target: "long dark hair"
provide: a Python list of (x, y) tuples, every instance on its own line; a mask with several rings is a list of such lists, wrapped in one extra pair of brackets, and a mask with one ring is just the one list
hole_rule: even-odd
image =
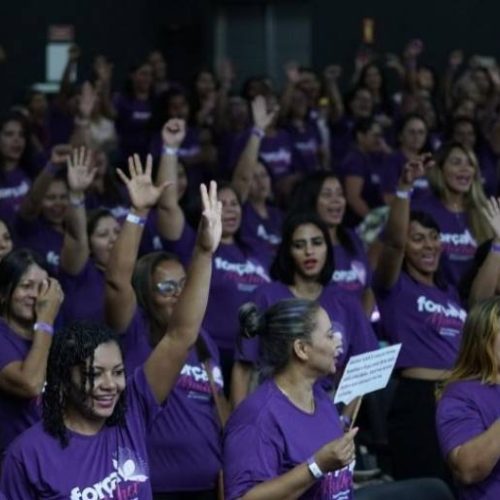
[[(24, 115), (17, 111), (10, 111), (2, 116), (0, 119), (0, 133), (8, 122), (16, 122), (20, 124), (22, 129), (25, 140), (25, 147), (19, 162), (28, 174), (31, 174), (32, 166), (33, 168), (32, 161), (33, 157), (30, 138), (30, 129), (28, 121)], [(4, 163), (5, 161), (0, 151), (0, 179), (5, 176), (4, 169)]]
[[(57, 439), (63, 448), (67, 446), (69, 442), (68, 432), (64, 423), (64, 413), (71, 398), (77, 389), (77, 397), (84, 401), (94, 386), (94, 380), (93, 371), (88, 368), (93, 366), (95, 349), (102, 344), (113, 342), (121, 349), (118, 337), (113, 331), (104, 325), (80, 322), (76, 322), (57, 333), (54, 337), (50, 351), (47, 366), (47, 376), (46, 385), (43, 396), (42, 417), (43, 425), (46, 432)], [(120, 396), (112, 415), (105, 422), (106, 426), (125, 425), (126, 404), (125, 390)], [(78, 367), (80, 374), (80, 382), (79, 387), (75, 387), (72, 376), (73, 367)]]

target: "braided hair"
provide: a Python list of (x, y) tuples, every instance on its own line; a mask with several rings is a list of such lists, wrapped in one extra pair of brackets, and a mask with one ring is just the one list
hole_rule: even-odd
[[(115, 342), (121, 349), (117, 335), (107, 327), (103, 325), (84, 322), (76, 322), (56, 333), (54, 337), (48, 358), (46, 387), (43, 395), (42, 418), (44, 428), (46, 432), (59, 440), (64, 449), (69, 443), (69, 437), (64, 421), (64, 413), (70, 400), (76, 392), (83, 402), (94, 387), (94, 378), (92, 370), (87, 369), (94, 364), (94, 354), (97, 347), (105, 343)], [(123, 391), (112, 414), (105, 422), (106, 426), (125, 425), (126, 408), (125, 391)], [(72, 378), (72, 371), (73, 367), (78, 367), (80, 372), (80, 386), (76, 388)]]

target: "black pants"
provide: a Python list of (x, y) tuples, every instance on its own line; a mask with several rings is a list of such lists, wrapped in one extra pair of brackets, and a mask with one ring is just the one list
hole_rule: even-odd
[(393, 475), (395, 479), (406, 479), (424, 477), (436, 477), (445, 480), (449, 485), (453, 484), (451, 475), (443, 459), (439, 448), (436, 430), (435, 417), (436, 409), (435, 382), (419, 380), (400, 378), (388, 419), (388, 439), (392, 457)]
[(153, 500), (216, 500), (218, 495), (212, 490), (201, 490), (203, 491), (183, 492), (157, 493), (153, 493)]

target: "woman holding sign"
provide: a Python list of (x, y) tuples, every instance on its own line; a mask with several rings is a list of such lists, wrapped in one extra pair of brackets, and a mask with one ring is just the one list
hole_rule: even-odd
[(259, 336), (265, 360), (273, 375), (238, 406), (228, 421), (224, 442), (225, 491), (227, 500), (266, 500), (270, 498), (331, 498), (352, 498), (352, 474), (355, 451), (353, 439), (358, 430), (355, 428), (344, 435), (338, 414), (332, 402), (317, 382), (320, 378), (335, 372), (335, 363), (341, 347), (340, 337), (334, 333), (328, 313), (315, 302), (303, 299), (287, 299), (277, 303), (261, 314), (254, 304), (246, 304), (240, 310), (240, 324), (244, 337)]
[(500, 427), (500, 380), (499, 376), (500, 364), (499, 340), (500, 322), (500, 299), (496, 297), (477, 304), (470, 312), (465, 325), (461, 347), (457, 362), (438, 405), (437, 414), (437, 430), (441, 449), (460, 485), (460, 498), (466, 500), (500, 498), (500, 449), (499, 445)]
[(427, 476), (446, 478), (447, 474), (443, 463), (439, 458), (439, 451), (434, 423), (435, 413), (435, 385), (448, 377), (456, 359), (463, 325), (466, 315), (460, 304), (456, 290), (443, 281), (440, 271), (440, 259), (442, 251), (439, 228), (431, 216), (418, 212), (410, 212), (410, 201), (413, 182), (424, 174), (430, 159), (427, 155), (408, 162), (404, 167), (394, 199), (391, 204), (389, 217), (384, 237), (382, 252), (376, 272), (375, 285), (377, 299), (380, 310), (382, 331), (390, 342), (403, 344), (395, 367), (399, 370), (400, 379), (389, 418), (389, 443), (393, 457), (393, 476), (398, 479)]

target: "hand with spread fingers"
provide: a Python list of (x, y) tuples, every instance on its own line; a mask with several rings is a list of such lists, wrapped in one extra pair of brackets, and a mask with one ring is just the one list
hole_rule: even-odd
[(71, 193), (78, 194), (83, 194), (91, 185), (98, 169), (91, 167), (91, 151), (83, 147), (73, 149), (73, 154), (67, 158), (67, 180)]
[(491, 197), (487, 202), (486, 206), (482, 208), (483, 215), (484, 215), (494, 234), (495, 242), (500, 243), (500, 198)]
[(265, 131), (267, 127), (271, 124), (279, 110), (279, 107), (277, 106), (272, 110), (268, 112), (266, 105), (266, 101), (264, 97), (259, 95), (252, 102), (252, 113), (255, 126), (261, 130)]

